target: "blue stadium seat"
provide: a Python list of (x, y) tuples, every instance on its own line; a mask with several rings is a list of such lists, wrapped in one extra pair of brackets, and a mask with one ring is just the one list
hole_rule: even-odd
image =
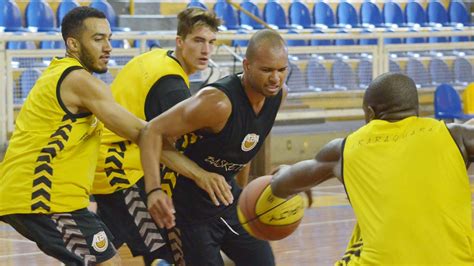
[[(249, 29), (262, 29), (265, 27), (264, 26), (243, 12), (239, 10), (238, 15), (239, 13), (240, 23), (241, 27), (249, 27)], [(257, 5), (249, 0), (245, 0), (240, 4), (241, 8), (242, 8), (248, 11), (255, 16), (263, 20)]]
[(417, 25), (422, 27), (426, 26), (427, 22), (426, 12), (425, 11), (421, 5), (421, 4), (413, 0), (410, 0), (405, 7), (405, 14), (406, 22), (407, 26), (412, 27)]
[[(335, 41), (335, 45), (340, 46), (352, 45), (356, 45), (357, 44), (355, 40), (353, 39), (336, 39)], [(341, 29), (341, 30), (337, 32), (340, 34), (347, 34), (347, 32), (345, 30)]]
[(357, 12), (352, 4), (348, 2), (340, 2), (337, 7), (336, 15), (337, 19), (338, 26), (341, 27), (348, 27), (355, 28), (360, 26), (359, 24)]
[(474, 115), (470, 115), (464, 114), (461, 103), (460, 97), (458, 93), (451, 85), (445, 84), (441, 84), (435, 89), (434, 103), (435, 119), (448, 119), (452, 120), (457, 119), (465, 120), (469, 119), (474, 118)]
[(454, 80), (455, 83), (458, 84), (466, 85), (474, 81), (473, 69), (471, 64), (468, 60), (464, 58), (459, 57), (454, 60), (453, 64)]
[(366, 1), (367, 2), (363, 2), (360, 8), (360, 21), (363, 27), (381, 27), (383, 23), (382, 16), (380, 11), (377, 5), (372, 2)]
[[(112, 31), (116, 31), (118, 27), (118, 18), (115, 11), (111, 5), (106, 1), (108, 0), (93, 0), (90, 4), (89, 6), (99, 10), (103, 12), (106, 16), (106, 17), (109, 22)], [(119, 31), (121, 31), (120, 28)]]
[(389, 72), (396, 73), (403, 73), (403, 72), (399, 64), (396, 62), (392, 60), (389, 60)]
[(274, 1), (270, 1), (265, 4), (263, 11), (263, 17), (265, 22), (271, 26), (277, 29), (284, 29), (288, 28), (285, 11), (284, 10), (282, 6), (278, 2)]
[(434, 26), (438, 24), (444, 26), (448, 25), (448, 15), (446, 10), (442, 3), (435, 1), (433, 1), (428, 3), (427, 10), (427, 18), (428, 24)]
[[(431, 36), (429, 37), (428, 38), (428, 43), (442, 43), (449, 42), (449, 37), (439, 36)], [(434, 28), (430, 31), (434, 32), (439, 31), (435, 28)]]
[[(249, 42), (248, 40), (232, 40), (232, 46), (237, 47), (247, 47)], [(249, 34), (249, 31), (248, 31), (244, 29), (240, 29), (235, 33), (240, 34)]]
[(66, 48), (64, 42), (62, 41), (57, 41), (47, 40), (45, 41), (41, 41), (39, 45), (39, 48), (42, 49), (64, 49)]
[(308, 8), (303, 2), (295, 1), (290, 4), (288, 12), (289, 16), (289, 22), (292, 27), (312, 28), (312, 21), (310, 12)]
[(336, 27), (336, 22), (334, 13), (330, 6), (326, 3), (321, 1), (316, 3), (313, 7), (313, 12), (314, 23), (316, 27), (325, 28), (325, 27), (329, 28), (333, 28)]
[(25, 17), (26, 25), (31, 31), (46, 32), (54, 31), (58, 31), (58, 28), (56, 26), (56, 20), (52, 9), (46, 1), (42, 0), (31, 0), (28, 4), (25, 11)]
[(367, 59), (362, 59), (358, 64), (357, 69), (357, 73), (359, 88), (362, 89), (366, 89), (372, 80), (373, 78), (373, 69), (372, 62)]
[[(384, 40), (384, 44), (401, 44), (403, 42), (401, 38), (385, 38)], [(388, 28), (386, 32), (393, 32), (395, 31), (391, 28)]]
[(71, 10), (77, 7), (79, 7), (79, 4), (74, 0), (62, 0), (59, 5), (56, 11), (57, 25), (59, 28), (61, 25), (62, 20), (67, 13)]
[(41, 71), (37, 69), (29, 68), (22, 72), (20, 76), (19, 82), (20, 94), (15, 100), (16, 103), (23, 103), (26, 98), (34, 85), (36, 81), (41, 75)]
[(17, 4), (12, 0), (0, 0), (0, 27), (3, 28), (3, 31), (13, 32), (18, 31), (22, 32), (23, 31), (27, 31), (22, 24), (22, 17), (21, 12)]
[[(326, 46), (334, 44), (332, 40), (322, 39), (313, 39), (315, 40), (310, 40), (310, 46)], [(323, 33), (320, 29), (316, 29), (311, 32), (313, 33)]]
[(436, 86), (441, 84), (444, 83), (452, 83), (453, 81), (453, 75), (447, 64), (442, 60), (438, 58), (433, 58), (429, 63), (429, 69), (431, 77), (432, 83), (432, 84)]
[(331, 83), (327, 69), (315, 58), (312, 58), (308, 63), (306, 70), (306, 77), (308, 88), (309, 90), (318, 91), (322, 91), (331, 90), (333, 86)]
[(337, 90), (344, 90), (357, 89), (356, 82), (356, 80), (352, 69), (348, 63), (341, 60), (336, 60), (333, 65), (331, 71), (332, 81), (333, 79), (334, 85), (334, 89)]
[(213, 8), (213, 9), (217, 16), (221, 18), (224, 22), (223, 27), (224, 25), (226, 30), (234, 30), (239, 28), (241, 26), (239, 26), (237, 14), (233, 7), (227, 2), (224, 0), (218, 0), (215, 4)]
[[(359, 40), (359, 45), (377, 45), (378, 41), (377, 39), (372, 39), (362, 38), (360, 39)], [(362, 34), (366, 34), (374, 32), (372, 28), (364, 28), (361, 32)]]
[(187, 4), (187, 8), (201, 8), (205, 10), (208, 10), (207, 6), (199, 0), (192, 0)]
[(429, 86), (431, 83), (430, 77), (426, 69), (422, 63), (418, 60), (414, 58), (410, 58), (407, 63), (406, 68), (406, 74), (413, 79), (417, 87), (422, 87)]
[[(422, 37), (408, 37), (405, 39), (405, 43), (409, 44), (424, 43), (426, 42), (426, 38)], [(410, 27), (409, 32), (417, 32), (419, 31), (415, 28), (411, 28)]]
[(290, 63), (290, 67), (286, 83), (288, 87), (288, 91), (291, 92), (307, 91), (308, 89), (306, 84), (306, 80), (302, 72), (298, 66), (299, 65), (293, 64), (295, 63)]
[[(308, 41), (306, 40), (291, 39), (287, 39), (286, 41), (288, 46), (306, 46), (308, 45)], [(299, 32), (297, 30), (291, 29), (289, 31), (288, 29), (288, 34), (299, 34)]]
[(383, 9), (383, 13), (384, 25), (387, 27), (400, 27), (404, 26), (404, 16), (401, 8), (398, 3), (390, 1), (385, 3)]
[(463, 2), (454, 0), (452, 2), (451, 0), (448, 10), (448, 16), (450, 24), (453, 25), (460, 24), (464, 26), (469, 26), (471, 25), (469, 12), (468, 12), (466, 7)]

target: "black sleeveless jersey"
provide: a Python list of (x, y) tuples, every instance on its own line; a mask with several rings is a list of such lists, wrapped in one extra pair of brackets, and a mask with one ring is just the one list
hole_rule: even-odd
[[(186, 135), (178, 142), (179, 148), (191, 159), (205, 170), (223, 175), (231, 186), (234, 197), (234, 204), (236, 204), (240, 191), (234, 177), (243, 167), (253, 159), (264, 142), (265, 138), (270, 132), (275, 120), (282, 98), (282, 90), (276, 96), (266, 98), (261, 111), (256, 115), (245, 92), (240, 79), (237, 75), (231, 75), (209, 85), (220, 90), (226, 94), (232, 105), (232, 112), (225, 126), (219, 133), (213, 134), (206, 133), (200, 134), (195, 133)], [(178, 175), (172, 195), (177, 213), (177, 222), (192, 223), (205, 220), (217, 215), (226, 209), (224, 205), (217, 207), (213, 204), (206, 192), (198, 187), (193, 180)]]

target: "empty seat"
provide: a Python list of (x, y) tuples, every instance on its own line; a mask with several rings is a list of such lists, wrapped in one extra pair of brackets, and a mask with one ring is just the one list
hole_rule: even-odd
[(334, 89), (337, 90), (344, 90), (357, 89), (356, 82), (356, 80), (352, 69), (348, 63), (341, 60), (336, 60), (333, 65), (332, 68), (331, 73), (332, 79), (334, 83)]
[(445, 8), (441, 3), (436, 1), (433, 1), (428, 3), (427, 10), (427, 20), (429, 25), (433, 25), (433, 26), (437, 25), (437, 24), (442, 26), (450, 24), (448, 22), (448, 16), (447, 12)]
[(415, 1), (409, 1), (405, 7), (405, 14), (406, 22), (407, 26), (413, 27), (414, 26), (426, 26), (427, 22), (426, 13), (421, 4)]
[(303, 2), (295, 1), (290, 4), (288, 12), (289, 16), (289, 22), (292, 27), (312, 28), (311, 27), (312, 25), (312, 21), (310, 12), (308, 8)]
[(333, 86), (332, 84), (327, 70), (316, 58), (312, 58), (308, 63), (306, 70), (306, 77), (308, 88), (309, 90), (318, 91), (330, 90)]
[(450, 85), (446, 84), (441, 84), (443, 85), (438, 86), (435, 91), (434, 102), (435, 118), (440, 119), (447, 119), (451, 120), (458, 119), (465, 120), (469, 119), (474, 118), (474, 116), (470, 115), (464, 114), (461, 103), (460, 97), (457, 91)]
[(198, 0), (192, 0), (187, 4), (187, 8), (201, 8), (205, 10), (207, 10), (207, 6), (205, 4)]
[(0, 27), (3, 28), (3, 31), (15, 32), (16, 31), (27, 31), (23, 26), (22, 21), (23, 21), (22, 17), (21, 12), (17, 4), (12, 0), (2, 0), (0, 3)]
[(450, 2), (450, 3), (448, 11), (448, 18), (451, 25), (455, 25), (460, 24), (464, 26), (469, 26), (471, 25), (469, 12), (463, 2), (454, 0)]
[(272, 1), (266, 3), (263, 10), (263, 17), (265, 22), (271, 26), (277, 29), (284, 29), (288, 28), (285, 11), (284, 10), (282, 6), (277, 2)]
[(77, 2), (74, 0), (62, 0), (59, 5), (56, 11), (57, 25), (59, 28), (61, 25), (62, 20), (67, 13), (71, 10), (79, 6), (78, 2)]
[(236, 11), (234, 9), (231, 5), (224, 0), (218, 0), (213, 7), (214, 13), (224, 21), (223, 26), (225, 26), (225, 30), (234, 30), (239, 28), (239, 25)]
[[(324, 39), (312, 39), (314, 40), (310, 40), (310, 46), (326, 46), (334, 44), (332, 40)], [(323, 33), (320, 29), (316, 29), (311, 32), (313, 33)]]
[[(239, 15), (240, 23), (241, 27), (247, 27), (250, 29), (262, 29), (265, 27), (264, 26), (248, 15), (243, 12), (239, 10), (238, 15)], [(245, 9), (256, 17), (263, 20), (257, 5), (249, 0), (245, 0), (247, 1), (244, 1), (240, 4), (241, 8)]]
[(453, 66), (454, 82), (458, 84), (466, 85), (469, 83), (474, 82), (473, 69), (471, 64), (467, 59), (458, 57), (454, 61)]
[(21, 73), (19, 81), (19, 89), (20, 87), (19, 95), (15, 95), (14, 100), (15, 103), (23, 103), (26, 98), (34, 85), (36, 81), (41, 75), (41, 71), (37, 69), (35, 69), (29, 68), (31, 69), (27, 69)]
[(380, 11), (377, 5), (372, 2), (367, 1), (367, 2), (362, 3), (361, 7), (360, 8), (360, 21), (363, 27), (381, 27), (383, 23), (382, 16)]
[(357, 12), (352, 4), (348, 2), (340, 2), (337, 7), (336, 15), (337, 19), (338, 26), (341, 27), (353, 27), (351, 28), (359, 27), (359, 24)]
[(387, 27), (400, 27), (404, 25), (404, 16), (401, 8), (398, 3), (394, 2), (387, 2), (384, 4), (383, 11), (383, 15), (384, 25)]
[(433, 58), (429, 63), (429, 69), (431, 76), (432, 84), (436, 86), (441, 84), (444, 83), (452, 83), (453, 81), (453, 75), (447, 64), (442, 60), (438, 58)]
[(314, 5), (313, 10), (314, 23), (316, 27), (325, 28), (331, 28), (336, 27), (336, 22), (333, 10), (331, 8), (327, 3), (321, 1), (319, 2), (318, 2)]
[(431, 84), (431, 81), (428, 73), (426, 69), (422, 63), (418, 60), (413, 58), (410, 58), (407, 63), (406, 68), (406, 74), (413, 79), (417, 87), (423, 87), (427, 86)]
[(366, 89), (372, 80), (373, 79), (372, 75), (373, 71), (372, 62), (367, 59), (362, 59), (358, 64), (357, 69), (357, 73), (359, 88), (362, 89)]
[(305, 78), (302, 72), (298, 66), (299, 65), (293, 64), (295, 63), (290, 63), (290, 67), (286, 83), (288, 87), (288, 91), (290, 92), (307, 91), (307, 87)]
[(403, 73), (403, 72), (399, 64), (396, 62), (392, 60), (389, 60), (389, 72), (396, 73)]
[(53, 31), (58, 31), (56, 24), (55, 16), (53, 11), (49, 4), (43, 0), (31, 0), (28, 4), (25, 11), (25, 16), (26, 26), (32, 31), (44, 32)]
[[(309, 41), (304, 40), (294, 39), (287, 39), (287, 41), (286, 41), (288, 46), (307, 46), (308, 42)], [(298, 31), (292, 29), (288, 31), (288, 34), (298, 34)]]

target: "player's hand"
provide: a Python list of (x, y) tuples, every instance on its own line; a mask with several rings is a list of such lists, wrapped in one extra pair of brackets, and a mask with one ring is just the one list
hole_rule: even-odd
[(174, 214), (175, 212), (172, 200), (168, 195), (161, 190), (158, 190), (148, 195), (147, 201), (148, 207), (148, 211), (160, 228), (167, 227), (165, 228), (169, 229), (175, 226), (175, 218)]
[(199, 177), (195, 179), (196, 184), (202, 189), (206, 191), (209, 195), (213, 203), (217, 206), (219, 206), (221, 201), (226, 206), (232, 203), (234, 199), (231, 190), (231, 186), (228, 184), (223, 176), (215, 173), (205, 172), (197, 176)]

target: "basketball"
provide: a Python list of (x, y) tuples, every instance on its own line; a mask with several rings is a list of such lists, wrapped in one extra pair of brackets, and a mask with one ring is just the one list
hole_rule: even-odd
[(277, 197), (272, 194), (270, 184), (272, 176), (262, 176), (250, 182), (243, 190), (239, 198), (237, 211), (239, 220), (247, 232), (258, 239), (267, 240), (278, 240), (286, 237), (295, 231), (304, 215), (304, 202), (302, 197), (298, 194), (286, 199)]

